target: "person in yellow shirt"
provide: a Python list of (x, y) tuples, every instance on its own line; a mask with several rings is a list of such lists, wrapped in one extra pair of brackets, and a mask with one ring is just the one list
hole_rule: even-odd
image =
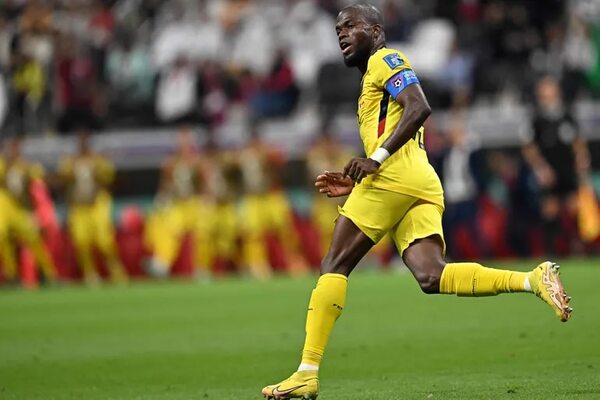
[[(309, 149), (306, 158), (307, 168), (311, 185), (313, 184), (316, 177), (326, 171), (336, 171), (341, 169), (346, 164), (347, 160), (354, 156), (354, 152), (342, 146), (332, 137), (332, 133), (327, 129), (324, 129)], [(319, 235), (319, 240), (322, 246), (321, 251), (321, 258), (325, 255), (329, 244), (333, 236), (334, 223), (338, 216), (338, 207), (343, 204), (343, 198), (328, 198), (317, 193), (312, 198), (311, 217), (313, 225), (316, 229)]]
[(115, 232), (112, 220), (112, 199), (110, 193), (110, 186), (114, 179), (115, 169), (112, 163), (106, 158), (91, 149), (89, 132), (83, 130), (78, 133), (78, 153), (64, 159), (58, 166), (58, 176), (65, 191), (65, 195), (69, 206), (68, 215), (68, 228), (74, 247), (78, 264), (82, 271), (84, 279), (87, 284), (94, 285), (100, 283), (94, 260), (94, 250), (97, 249), (105, 259), (111, 275), (111, 279), (116, 282), (123, 282), (127, 280), (127, 276), (118, 254), (115, 239)]
[(187, 127), (183, 127), (177, 135), (178, 145), (177, 153), (165, 161), (162, 166), (159, 189), (157, 196), (155, 209), (148, 216), (145, 235), (145, 242), (153, 254), (146, 266), (148, 273), (154, 276), (161, 277), (167, 276), (180, 251), (180, 244), (186, 234), (192, 236), (193, 250), (193, 260), (198, 273), (205, 274), (209, 271), (212, 265), (211, 250), (205, 246), (205, 236), (211, 225), (211, 204), (201, 198), (200, 194), (204, 185), (204, 181), (200, 159), (193, 132)]
[(301, 274), (307, 271), (307, 265), (299, 250), (299, 239), (295, 230), (291, 205), (280, 185), (280, 173), (283, 162), (282, 154), (269, 146), (262, 141), (258, 132), (252, 129), (250, 140), (240, 153), (238, 159), (244, 193), (242, 198), (240, 207), (241, 215), (242, 255), (244, 265), (253, 276), (260, 279), (268, 279), (272, 273), (269, 262), (267, 238), (267, 234), (273, 234), (284, 249), (288, 271), (295, 275)]
[(234, 152), (220, 149), (212, 137), (209, 137), (201, 155), (202, 174), (206, 183), (203, 188), (202, 193), (203, 203), (211, 205), (210, 213), (206, 213), (205, 221), (200, 233), (205, 239), (203, 248), (209, 253), (205, 258), (210, 257), (213, 264), (223, 270), (230, 270), (240, 262), (239, 257), (238, 244), (239, 222), (237, 213), (236, 200), (239, 193), (238, 176), (238, 169)]
[[(504, 293), (524, 292), (533, 293), (547, 303), (561, 321), (568, 321), (572, 310), (559, 277), (557, 264), (547, 261), (528, 273), (488, 268), (473, 262), (451, 263), (445, 262), (445, 246), (441, 222), (444, 205), (442, 184), (428, 161), (423, 142), (423, 125), (431, 111), (416, 74), (403, 53), (386, 47), (383, 16), (377, 8), (368, 4), (356, 4), (345, 7), (338, 15), (335, 27), (345, 64), (359, 69), (362, 74), (361, 93), (358, 102), (358, 117), (359, 131), (367, 157), (352, 158), (341, 171), (324, 173), (317, 177), (318, 191), (330, 197), (348, 195), (337, 220), (330, 248), (321, 265), (321, 275), (309, 301), (304, 348), (299, 369), (287, 379), (262, 389), (262, 394), (269, 399), (301, 398), (315, 400), (319, 393), (319, 369), (324, 352), (335, 323), (344, 309), (349, 276), (358, 263), (384, 235), (391, 234), (400, 254), (425, 294), (455, 294), (461, 296), (489, 296)], [(387, 318), (390, 311), (382, 310), (381, 317)]]
[(16, 246), (22, 244), (30, 248), (46, 280), (51, 282), (57, 279), (57, 271), (53, 261), (42, 239), (39, 226), (33, 211), (33, 203), (30, 190), (33, 183), (44, 178), (44, 168), (39, 164), (32, 163), (21, 156), (21, 138), (13, 137), (5, 140), (4, 146), (5, 152), (4, 157), (0, 157), (0, 251), (5, 277), (10, 281), (15, 281), (17, 277), (17, 269)]

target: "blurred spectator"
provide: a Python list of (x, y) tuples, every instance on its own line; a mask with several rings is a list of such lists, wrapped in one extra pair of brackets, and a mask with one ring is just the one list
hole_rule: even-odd
[(20, 52), (13, 53), (12, 61), (13, 65), (12, 69), (11, 92), (11, 108), (13, 112), (13, 132), (19, 135), (24, 135), (28, 133), (39, 133), (40, 129), (40, 105), (46, 93), (47, 87), (47, 78), (42, 66), (35, 59)]
[(119, 35), (118, 41), (108, 55), (106, 68), (107, 80), (110, 85), (109, 100), (111, 111), (111, 119), (117, 123), (124, 120), (130, 120), (129, 125), (148, 125), (153, 121), (154, 109), (153, 101), (155, 81), (155, 73), (146, 48), (141, 45), (135, 43), (133, 34), (124, 32)]
[(20, 245), (26, 245), (33, 253), (40, 268), (43, 272), (46, 280), (55, 281), (57, 274), (56, 267), (42, 239), (39, 224), (35, 217), (34, 210), (36, 205), (31, 195), (33, 186), (38, 181), (43, 179), (44, 175), (43, 167), (39, 164), (30, 162), (22, 157), (21, 152), (22, 139), (18, 137), (12, 137), (4, 141), (4, 155), (0, 159), (0, 254), (5, 275), (9, 281), (17, 279), (17, 251)]
[(53, 23), (52, 9), (42, 1), (31, 1), (27, 6), (19, 22), (19, 35), (17, 39), (16, 47), (25, 54), (33, 58), (38, 62), (46, 69), (50, 67), (53, 62), (54, 52)]
[[(181, 115), (191, 115), (191, 121), (203, 116), (213, 124), (227, 123), (226, 105), (233, 100), (266, 115), (286, 115), (291, 108), (288, 102), (294, 96), (285, 96), (280, 110), (274, 110), (273, 91), (263, 84), (289, 68), (301, 95), (311, 100), (317, 98), (329, 119), (354, 106), (359, 79), (347, 70), (342, 75), (333, 18), (350, 0), (298, 0), (292, 1), (222, 0), (200, 1), (174, 0), (167, 1), (149, 0), (24, 1), (18, 0), (0, 4), (0, 70), (8, 68), (11, 50), (18, 49), (40, 63), (48, 77), (47, 94), (41, 102), (42, 115), (58, 110), (58, 130), (73, 129), (70, 125), (111, 126), (127, 125), (146, 125), (153, 119), (148, 104), (164, 110), (160, 119), (167, 124), (179, 122)], [(535, 78), (534, 71), (551, 72), (560, 77), (567, 104), (581, 96), (586, 83), (594, 94), (600, 90), (600, 63), (598, 59), (600, 31), (594, 21), (594, 6), (584, 2), (548, 0), (543, 7), (531, 2), (462, 0), (453, 2), (434, 0), (426, 2), (379, 0), (373, 2), (384, 10), (387, 39), (405, 51), (419, 73), (431, 104), (436, 108), (446, 109), (458, 102), (499, 102), (507, 92), (517, 99), (521, 90), (527, 98)], [(151, 89), (152, 70), (159, 72), (162, 84), (182, 58), (191, 70), (181, 103), (171, 108), (156, 96), (168, 91), (163, 84), (158, 92)], [(76, 75), (83, 72), (87, 85), (66, 81), (64, 46), (77, 49), (71, 57), (77, 61)], [(262, 83), (261, 95), (252, 96), (257, 81)], [(287, 66), (281, 68), (281, 49), (286, 52)], [(116, 118), (103, 118), (108, 108)], [(74, 100), (71, 92), (78, 92), (81, 98)], [(94, 95), (82, 95), (92, 88)], [(199, 84), (191, 91), (194, 79)]]
[(254, 118), (258, 120), (265, 118), (288, 116), (295, 108), (299, 95), (299, 91), (296, 85), (293, 73), (289, 63), (284, 53), (279, 51), (272, 72), (260, 81), (256, 92), (251, 100), (252, 113)]
[(6, 72), (10, 67), (10, 59), (13, 46), (14, 48), (15, 29), (13, 24), (8, 20), (0, 13), (0, 72)]
[(91, 148), (89, 131), (81, 130), (78, 134), (78, 148), (77, 153), (62, 160), (58, 168), (58, 175), (65, 189), (67, 201), (69, 205), (68, 226), (76, 254), (78, 263), (82, 271), (86, 283), (93, 286), (99, 284), (99, 276), (96, 269), (94, 251), (98, 250), (105, 259), (112, 279), (116, 282), (122, 282), (128, 280), (118, 255), (112, 218), (112, 199), (109, 188), (114, 178), (115, 168), (109, 160), (97, 153)]
[(92, 6), (93, 8), (91, 17), (89, 21), (88, 33), (90, 37), (91, 51), (91, 58), (100, 81), (104, 83), (105, 77), (105, 71), (107, 47), (111, 40), (115, 27), (115, 23), (111, 8), (108, 0), (92, 0)]
[(229, 58), (233, 54), (227, 54), (224, 48), (223, 30), (217, 19), (211, 19), (203, 7), (188, 16), (184, 10), (173, 5), (171, 21), (166, 22), (163, 26), (158, 26), (155, 33), (156, 37), (153, 43), (153, 58), (155, 66), (159, 69), (167, 68), (178, 58), (183, 57), (195, 61), (221, 61), (224, 56)]
[(7, 89), (4, 74), (0, 71), (0, 129), (4, 128), (4, 124), (8, 109), (8, 104)]
[(472, 80), (474, 63), (473, 57), (468, 53), (460, 48), (458, 43), (456, 40), (445, 68), (445, 72), (442, 77), (441, 82), (451, 94), (453, 100), (452, 103), (457, 106), (456, 102), (458, 101), (457, 97), (469, 96), (471, 92), (473, 84)]
[(296, 81), (301, 88), (313, 87), (320, 67), (324, 64), (334, 61), (339, 61), (340, 57), (339, 45), (334, 29), (335, 21), (313, 1), (307, 0), (295, 2), (282, 24), (282, 34), (284, 43)]
[(203, 234), (212, 223), (212, 204), (201, 202), (199, 195), (205, 186), (205, 181), (195, 135), (188, 127), (181, 127), (177, 137), (177, 152), (163, 163), (161, 173), (159, 191), (156, 196), (156, 207), (148, 218), (147, 227), (145, 234), (146, 244), (152, 252), (152, 257), (147, 263), (147, 270), (152, 276), (163, 277), (168, 276), (186, 237), (191, 240), (193, 251), (193, 265), (199, 271), (209, 271), (212, 265), (206, 244), (208, 240)]
[(558, 83), (554, 78), (546, 77), (539, 81), (536, 88), (537, 108), (532, 124), (533, 136), (532, 141), (524, 147), (523, 152), (525, 159), (535, 176), (540, 193), (541, 212), (545, 241), (545, 249), (548, 254), (555, 254), (558, 236), (562, 233), (567, 233), (569, 238), (576, 236), (576, 232), (565, 232), (561, 219), (564, 208), (572, 217), (576, 209), (576, 202), (575, 193), (578, 187), (578, 174), (586, 174), (589, 169), (590, 159), (586, 144), (579, 134), (578, 126), (573, 118), (568, 112), (563, 103)]
[(407, 41), (416, 21), (410, 19), (408, 13), (410, 12), (411, 6), (405, 2), (400, 2), (392, 0), (386, 0), (382, 10), (385, 20), (385, 28), (386, 40), (389, 42), (405, 42)]
[(163, 122), (190, 122), (198, 118), (198, 105), (197, 101), (198, 91), (198, 75), (197, 70), (191, 62), (187, 60), (184, 56), (179, 56), (171, 67), (161, 73), (159, 77), (156, 99), (156, 112), (159, 119)]
[(456, 242), (456, 234), (458, 229), (464, 229), (468, 234), (470, 242), (475, 244), (478, 249), (485, 249), (485, 244), (480, 240), (481, 236), (477, 228), (477, 207), (478, 189), (473, 171), (475, 163), (473, 155), (476, 149), (475, 143), (467, 135), (463, 112), (459, 111), (452, 122), (448, 136), (449, 146), (442, 160), (442, 176), (445, 202), (444, 223), (444, 229), (446, 233), (447, 251), (451, 258), (459, 259), (464, 257)]
[(271, 147), (261, 139), (259, 131), (255, 128), (250, 133), (250, 140), (237, 156), (242, 179), (243, 194), (240, 205), (241, 218), (242, 254), (244, 266), (251, 275), (260, 279), (266, 279), (272, 275), (269, 254), (269, 237), (274, 238), (282, 251), (281, 260), (291, 274), (300, 274), (307, 271), (306, 261), (299, 255), (300, 244), (298, 235), (294, 229), (293, 210), (290, 203), (281, 186), (281, 169), (284, 155), (279, 151)]
[(590, 30), (583, 20), (573, 14), (569, 19), (562, 50), (562, 58), (565, 68), (562, 81), (562, 89), (564, 94), (565, 102), (569, 105), (577, 98), (581, 91), (586, 85), (585, 79), (588, 72), (592, 70), (599, 57), (598, 51), (594, 46), (590, 36)]
[(354, 157), (354, 153), (337, 141), (330, 130), (326, 128), (321, 132), (316, 140), (311, 146), (306, 156), (307, 168), (308, 173), (307, 182), (309, 188), (309, 192), (313, 193), (312, 204), (311, 217), (313, 225), (319, 235), (320, 253), (321, 258), (325, 256), (332, 239), (335, 222), (338, 216), (338, 206), (341, 206), (346, 199), (345, 197), (337, 198), (329, 198), (318, 192), (314, 186), (317, 176), (322, 174), (326, 171), (336, 172), (342, 171), (347, 162)]
[(101, 94), (97, 79), (97, 72), (86, 48), (76, 43), (70, 38), (64, 38), (57, 66), (58, 100), (60, 112), (58, 123), (58, 129), (62, 132), (71, 132), (78, 128), (97, 129), (101, 126), (100, 116), (103, 110)]
[(225, 31), (225, 45), (222, 51), (226, 58), (226, 62), (238, 70), (244, 69), (250, 71), (253, 75), (262, 76), (268, 75), (272, 71), (276, 53), (277, 38), (272, 31), (272, 21), (268, 20), (267, 14), (254, 2), (246, 0), (231, 0), (227, 1), (215, 1), (216, 8), (213, 12), (218, 16)]
[(238, 242), (239, 226), (239, 219), (236, 207), (240, 193), (239, 176), (235, 153), (218, 147), (213, 135), (211, 133), (201, 155), (202, 161), (202, 170), (206, 184), (202, 191), (202, 202), (207, 205), (213, 205), (210, 209), (212, 215), (206, 215), (207, 219), (203, 224), (201, 231), (205, 236), (203, 240), (208, 254), (202, 258), (208, 259), (212, 256), (212, 263), (205, 265), (209, 267), (214, 267), (218, 272), (229, 271), (233, 270), (240, 258)]

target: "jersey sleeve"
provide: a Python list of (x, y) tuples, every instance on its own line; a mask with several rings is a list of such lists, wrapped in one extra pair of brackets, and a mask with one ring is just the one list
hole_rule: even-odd
[(57, 171), (56, 171), (59, 178), (63, 181), (68, 181), (72, 175), (73, 173), (73, 163), (71, 158), (66, 158), (61, 161), (58, 166)]
[(98, 179), (102, 185), (109, 185), (113, 182), (115, 174), (115, 168), (112, 162), (108, 159), (104, 157), (100, 156), (97, 159), (97, 169)]
[(373, 64), (376, 82), (380, 87), (384, 88), (394, 99), (407, 87), (413, 84), (419, 84), (420, 82), (407, 59), (401, 52), (393, 51), (383, 55), (375, 55), (374, 66)]

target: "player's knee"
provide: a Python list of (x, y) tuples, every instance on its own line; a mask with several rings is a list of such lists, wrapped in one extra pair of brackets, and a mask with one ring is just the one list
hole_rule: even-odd
[(433, 258), (415, 258), (407, 257), (405, 261), (413, 273), (422, 291), (427, 294), (435, 294), (439, 293), (440, 281), (445, 262), (441, 259)]
[(416, 277), (416, 278), (421, 289), (425, 294), (438, 294), (440, 291), (440, 285), (441, 271), (436, 270), (432, 270), (425, 273), (419, 274)]

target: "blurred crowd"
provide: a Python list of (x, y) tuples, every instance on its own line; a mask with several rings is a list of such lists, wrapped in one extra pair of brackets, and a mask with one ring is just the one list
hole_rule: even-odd
[[(177, 135), (177, 150), (162, 163), (155, 198), (147, 211), (134, 204), (125, 207), (114, 221), (112, 187), (116, 169), (109, 160), (94, 150), (87, 130), (77, 131), (77, 152), (61, 160), (55, 170), (50, 171), (23, 156), (20, 136), (5, 139), (0, 164), (0, 282), (27, 282), (39, 270), (46, 283), (81, 278), (89, 285), (98, 285), (104, 276), (116, 282), (126, 282), (129, 276), (147, 276), (161, 278), (180, 273), (206, 279), (215, 274), (234, 272), (260, 279), (268, 279), (276, 270), (299, 276), (317, 268), (331, 238), (339, 202), (314, 193), (304, 218), (296, 211), (282, 184), (282, 166), (287, 162), (285, 154), (265, 143), (254, 129), (245, 147), (234, 149), (220, 149), (213, 137), (201, 147), (196, 132), (183, 125)], [(306, 178), (308, 186), (313, 186), (315, 175), (326, 170), (339, 170), (353, 154), (325, 131), (307, 153)], [(59, 217), (56, 205), (60, 202), (66, 204), (67, 212), (63, 221)], [(377, 252), (385, 260), (384, 252)]]
[[(181, 272), (200, 277), (235, 271), (265, 280), (278, 270), (298, 275), (317, 268), (331, 236), (339, 202), (318, 195), (312, 186), (315, 176), (325, 170), (339, 170), (358, 150), (344, 147), (332, 127), (336, 115), (354, 115), (361, 77), (342, 64), (333, 22), (338, 10), (350, 0), (110, 0), (7, 0), (0, 3), (0, 118), (3, 153), (0, 159), (0, 280), (31, 282), (38, 269), (47, 281), (80, 278), (94, 286), (105, 276), (122, 283), (132, 276), (164, 277)], [(448, 118), (427, 120), (425, 140), (429, 158), (443, 181), (446, 203), (444, 220), (449, 259), (594, 254), (599, 247), (600, 219), (593, 181), (599, 161), (582, 135), (572, 107), (580, 101), (596, 100), (600, 94), (600, 3), (590, 0), (548, 1), (470, 0), (373, 0), (384, 12), (388, 45), (405, 51), (417, 71), (431, 106)], [(95, 151), (89, 137), (107, 130), (147, 130), (162, 125), (178, 127), (176, 152), (162, 163), (152, 206), (146, 209), (131, 203), (114, 216), (112, 192), (120, 171), (105, 157)], [(469, 111), (479, 105), (492, 106), (508, 102), (521, 105), (532, 111), (524, 129), (531, 134), (521, 148), (492, 149), (483, 146), (466, 122)], [(265, 121), (288, 118), (306, 107), (317, 111), (321, 126), (304, 153), (293, 157), (260, 137)], [(72, 134), (78, 150), (51, 170), (24, 156), (20, 145), (24, 136)], [(223, 146), (218, 132), (239, 115), (248, 140), (237, 148)], [(375, 250), (375, 262), (386, 266), (396, 255), (390, 241), (385, 238)], [(291, 190), (287, 174), (302, 181), (300, 193)], [(65, 219), (57, 217), (56, 204), (67, 207)]]
[[(20, 135), (71, 132), (81, 127), (95, 130), (188, 122), (215, 126), (223, 123), (240, 107), (250, 121), (286, 116), (304, 105), (318, 106), (325, 118), (331, 118), (338, 110), (354, 106), (359, 78), (343, 68), (333, 25), (338, 9), (351, 1), (339, 0), (23, 0), (4, 0), (0, 5), (0, 117), (6, 132)], [(532, 89), (538, 74), (551, 74), (559, 80), (568, 105), (578, 98), (598, 96), (600, 89), (600, 6), (592, 0), (550, 0), (546, 2), (498, 0), (374, 0), (385, 15), (387, 41), (405, 51), (418, 72), (433, 108), (440, 109), (509, 98), (516, 102), (532, 102)]]
[[(116, 170), (112, 162), (94, 150), (88, 130), (78, 130), (76, 152), (62, 160), (54, 171), (45, 171), (39, 163), (25, 158), (21, 150), (22, 139), (17, 136), (4, 140), (0, 166), (0, 281), (32, 283), (39, 269), (46, 282), (83, 278), (88, 285), (97, 286), (105, 276), (119, 283), (141, 276), (161, 278), (182, 274), (202, 279), (233, 272), (265, 280), (278, 271), (296, 276), (317, 270), (331, 240), (338, 207), (345, 199), (329, 199), (314, 189), (315, 177), (325, 171), (339, 171), (356, 153), (343, 145), (325, 126), (301, 159), (291, 160), (280, 150), (264, 141), (256, 127), (249, 132), (250, 139), (240, 148), (222, 148), (211, 133), (204, 143), (196, 131), (185, 124), (178, 129), (176, 151), (162, 162), (153, 203), (147, 210), (132, 202), (114, 216), (112, 193)], [(450, 131), (442, 136), (431, 121), (424, 136), (430, 159), (442, 179), (445, 193), (444, 227), (448, 258), (547, 257), (596, 254), (600, 248), (600, 208), (592, 182), (592, 159), (588, 146), (562, 99), (558, 80), (546, 76), (536, 83), (536, 111), (531, 121), (532, 138), (521, 148), (512, 152), (479, 148), (464, 124), (464, 112), (456, 112), (446, 128)], [(384, 238), (376, 247), (368, 264), (386, 266), (398, 259), (390, 238)], [(285, 184), (286, 169), (304, 181), (299, 199)], [(59, 220), (56, 204), (66, 204), (67, 214)]]

